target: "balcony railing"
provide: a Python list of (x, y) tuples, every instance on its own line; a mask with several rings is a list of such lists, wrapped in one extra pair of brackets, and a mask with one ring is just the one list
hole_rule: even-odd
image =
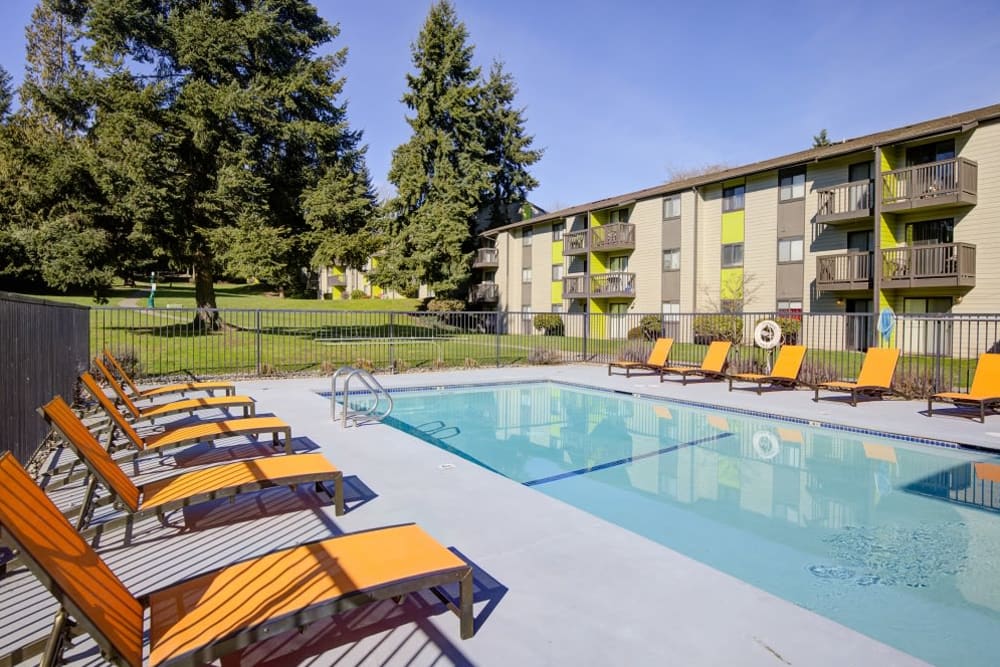
[(473, 268), (498, 268), (499, 264), (499, 260), (498, 249), (494, 248), (479, 248), (476, 253), (473, 263)]
[(588, 283), (588, 276), (582, 275), (577, 275), (567, 276), (563, 278), (563, 299), (580, 298), (585, 298), (589, 296)]
[(499, 286), (494, 283), (481, 283), (473, 286), (470, 300), (474, 302), (496, 302), (499, 298)]
[(847, 253), (817, 257), (817, 291), (845, 291), (871, 289), (871, 285), (873, 252), (853, 251)]
[(346, 286), (346, 276), (343, 274), (328, 274), (327, 279), (327, 284), (330, 286)]
[(635, 249), (635, 225), (628, 223), (611, 223), (590, 229), (590, 246), (592, 251), (607, 251), (625, 249)]
[(586, 254), (589, 250), (589, 230), (581, 230), (583, 231), (564, 232), (563, 237), (563, 256)]
[(563, 277), (563, 299), (578, 298), (635, 297), (635, 274), (626, 272), (611, 272), (587, 276), (581, 274)]
[(882, 173), (882, 210), (888, 212), (916, 208), (935, 208), (960, 205), (973, 205), (977, 203), (978, 180), (978, 164), (962, 157), (914, 166)]
[(819, 203), (816, 218), (817, 223), (829, 224), (862, 220), (873, 215), (874, 197), (874, 181), (870, 180), (851, 182), (818, 191)]
[(974, 287), (976, 282), (976, 246), (968, 243), (952, 243), (946, 244), (922, 245), (884, 249), (882, 253), (882, 287), (889, 289), (896, 289), (938, 287)]

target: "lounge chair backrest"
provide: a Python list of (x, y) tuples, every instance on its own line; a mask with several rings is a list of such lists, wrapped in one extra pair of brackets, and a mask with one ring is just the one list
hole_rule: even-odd
[(899, 348), (870, 348), (867, 352), (857, 379), (856, 384), (860, 386), (889, 388), (891, 384), (893, 375), (899, 358)]
[(117, 408), (111, 401), (89, 373), (85, 372), (80, 377), (86, 389), (91, 393), (101, 406), (108, 414), (115, 424), (133, 444), (137, 449), (141, 450), (145, 449), (145, 442), (134, 428), (128, 422)]
[(715, 341), (711, 343), (701, 366), (701, 370), (714, 373), (722, 373), (725, 367), (728, 353), (731, 347), (731, 343), (727, 341)]
[(70, 445), (91, 471), (95, 474), (134, 512), (138, 510), (140, 491), (135, 485), (114, 461), (89, 430), (72, 411), (70, 407), (61, 397), (57, 396), (41, 408), (46, 420), (63, 435)]
[(121, 378), (137, 396), (141, 396), (141, 392), (132, 379), (125, 371), (120, 363), (112, 354), (108, 348), (105, 348), (103, 352), (104, 356), (109, 361)]
[(781, 347), (773, 369), (772, 368), (771, 377), (785, 378), (791, 380), (797, 380), (806, 351), (806, 347), (797, 345), (785, 345)]
[(141, 605), (99, 556), (72, 527), (67, 520), (8, 451), (0, 456), (0, 526), (5, 537), (15, 543), (26, 565), (60, 601), (63, 606), (95, 639), (102, 648), (119, 656), (130, 665), (142, 665), (143, 609)]
[(135, 419), (141, 418), (141, 413), (134, 403), (121, 386), (104, 363), (98, 357), (94, 359), (94, 364), (122, 402)]
[(646, 362), (647, 366), (665, 366), (668, 360), (673, 341), (673, 338), (658, 338)]
[(994, 353), (985, 353), (980, 356), (969, 392), (970, 396), (989, 398), (1000, 396), (1000, 354)]

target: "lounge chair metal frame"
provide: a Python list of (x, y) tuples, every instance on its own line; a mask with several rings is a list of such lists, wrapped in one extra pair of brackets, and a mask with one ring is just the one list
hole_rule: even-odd
[(997, 409), (1000, 405), (1000, 353), (983, 353), (980, 357), (976, 367), (976, 371), (968, 392), (940, 392), (929, 397), (927, 414), (930, 418), (933, 414), (933, 402), (951, 403), (959, 408), (979, 408), (979, 416), (980, 422), (985, 424), (986, 412), (996, 413)]
[[(867, 352), (856, 382), (837, 381), (817, 384), (814, 388), (814, 402), (818, 402), (820, 389), (825, 389), (830, 391), (849, 392), (851, 396), (851, 406), (856, 408), (858, 395), (869, 395), (881, 398), (888, 394), (894, 394), (891, 383), (899, 357), (899, 348), (870, 348)], [(885, 380), (884, 384), (873, 382), (870, 376), (884, 374), (886, 369), (879, 367), (880, 363), (889, 365), (887, 376), (880, 378)]]
[[(0, 454), (0, 542), (19, 553), (20, 560), (60, 602), (41, 665), (58, 665), (70, 635), (87, 632), (97, 644), (104, 658), (113, 664), (135, 667), (143, 663), (145, 612), (149, 609), (150, 665), (200, 665), (284, 631), (303, 628), (313, 622), (361, 605), (430, 590), (460, 617), (460, 635), (464, 639), (474, 636), (473, 575), (471, 566), (413, 524), (386, 527), (319, 540), (239, 561), (135, 598), (101, 558), (71, 526), (8, 451)], [(312, 557), (316, 567), (329, 560), (342, 576), (324, 569), (305, 572), (313, 586), (318, 579), (325, 583), (304, 605), (297, 601), (253, 608), (252, 599), (271, 583), (252, 576), (255, 566), (280, 578), (284, 558), (293, 562)], [(348, 573), (362, 560), (383, 557), (378, 579), (359, 589)], [(411, 565), (394, 562), (386, 545), (412, 549), (423, 562)], [(205, 608), (206, 622), (191, 636), (174, 637), (185, 633), (181, 622)], [(227, 606), (243, 611), (245, 618), (218, 628), (219, 610)], [(222, 583), (224, 591), (185, 598), (184, 593), (208, 581)], [(456, 604), (439, 587), (458, 583), (459, 599)], [(381, 575), (381, 569), (396, 570), (396, 577)], [(372, 542), (384, 548), (365, 550), (365, 545)]]
[(189, 392), (203, 391), (213, 395), (217, 391), (222, 391), (228, 395), (235, 395), (235, 387), (231, 382), (215, 381), (196, 381), (157, 386), (144, 391), (139, 388), (108, 348), (104, 348), (103, 355), (111, 364), (124, 384), (128, 386), (139, 399), (147, 399), (177, 393), (184, 396)]

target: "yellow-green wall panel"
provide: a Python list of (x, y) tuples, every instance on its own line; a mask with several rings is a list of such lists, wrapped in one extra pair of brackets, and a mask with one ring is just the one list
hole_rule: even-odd
[(725, 299), (733, 299), (739, 296), (736, 291), (743, 281), (743, 267), (735, 267), (733, 268), (722, 268), (720, 274), (720, 298)]
[(733, 211), (722, 214), (721, 241), (722, 244), (742, 243), (745, 239), (744, 223), (745, 221), (744, 209), (737, 211)]
[(552, 281), (551, 286), (551, 304), (561, 304), (563, 299), (563, 290), (562, 281)]
[(564, 262), (563, 251), (563, 241), (559, 240), (552, 243), (552, 247), (551, 256), (552, 264), (561, 264)]
[(606, 300), (589, 299), (590, 311), (590, 337), (600, 339), (607, 338), (607, 331), (608, 323), (606, 314), (607, 310)]
[(589, 258), (591, 274), (596, 274), (605, 273), (608, 271), (606, 258), (603, 254), (597, 253), (590, 253)]

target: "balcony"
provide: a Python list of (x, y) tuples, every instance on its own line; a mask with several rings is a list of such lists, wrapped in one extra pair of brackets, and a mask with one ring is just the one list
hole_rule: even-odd
[(563, 256), (569, 256), (587, 254), (589, 251), (589, 230), (571, 232), (564, 232), (563, 237)]
[(976, 285), (976, 246), (968, 243), (951, 243), (947, 244), (921, 245), (886, 249), (882, 251), (882, 288), (887, 289), (931, 288), (970, 288)]
[(635, 273), (613, 272), (603, 274), (567, 276), (563, 278), (563, 298), (567, 299), (582, 298), (598, 298), (635, 297)]
[(473, 286), (470, 295), (470, 302), (497, 302), (499, 299), (499, 286), (494, 283), (481, 283)]
[(494, 269), (499, 267), (499, 260), (498, 249), (494, 248), (479, 248), (476, 253), (473, 263), (473, 268), (480, 269)]
[(874, 198), (874, 180), (868, 180), (851, 182), (818, 191), (819, 203), (815, 222), (825, 224), (833, 224), (862, 221), (871, 218), (873, 214)]
[(975, 205), (977, 201), (978, 179), (978, 166), (976, 162), (962, 158), (954, 158), (882, 173), (882, 209), (885, 213), (915, 209), (927, 209)]
[(865, 251), (853, 251), (847, 253), (817, 257), (817, 292), (837, 292), (872, 289), (872, 267), (873, 253)]
[(603, 252), (629, 249), (635, 249), (635, 225), (628, 223), (611, 223), (590, 229), (590, 247), (592, 251)]
[(327, 282), (328, 286), (333, 287), (342, 287), (346, 285), (346, 275), (342, 274), (331, 274), (333, 273), (327, 275)]

